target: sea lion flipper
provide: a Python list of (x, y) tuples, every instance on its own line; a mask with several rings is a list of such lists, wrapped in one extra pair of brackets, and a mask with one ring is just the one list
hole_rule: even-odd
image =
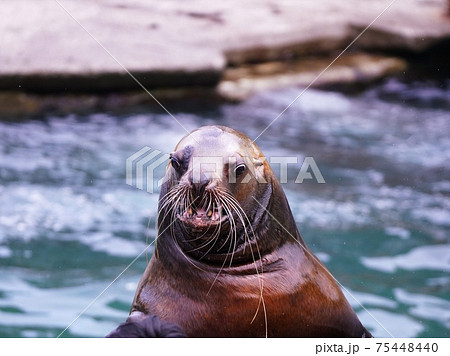
[(146, 338), (169, 337), (185, 337), (185, 335), (181, 328), (177, 325), (161, 320), (155, 315), (146, 315), (140, 312), (136, 312), (142, 314), (143, 317), (137, 318), (128, 318), (126, 322), (122, 324), (106, 336), (108, 338)]

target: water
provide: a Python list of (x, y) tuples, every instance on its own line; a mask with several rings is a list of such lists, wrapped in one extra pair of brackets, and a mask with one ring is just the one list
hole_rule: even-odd
[[(348, 298), (363, 322), (377, 336), (418, 337), (450, 337), (450, 319), (450, 89), (429, 84), (404, 84), (392, 80), (356, 96), (309, 90), (257, 141), (266, 156), (297, 156), (300, 163), (291, 167), (284, 187), (300, 230), (305, 240), (348, 291)], [(103, 291), (145, 247), (147, 237), (152, 242), (157, 195), (145, 193), (125, 184), (125, 159), (145, 145), (169, 153), (185, 132), (172, 118), (161, 112), (135, 108), (124, 114), (96, 113), (86, 116), (46, 117), (15, 123), (0, 122), (0, 337), (55, 337), (90, 305), (62, 336), (102, 337), (126, 318), (137, 283), (147, 263), (145, 253), (120, 276), (108, 289)], [(255, 138), (299, 93), (298, 87), (260, 94), (239, 105), (214, 105), (187, 107), (172, 105), (169, 109), (188, 130), (207, 124), (229, 125)], [(310, 181), (300, 184), (293, 184), (303, 157), (313, 156), (327, 184)]]

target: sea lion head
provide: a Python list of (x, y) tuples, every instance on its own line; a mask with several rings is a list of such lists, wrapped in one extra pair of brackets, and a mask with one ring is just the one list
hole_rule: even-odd
[(242, 133), (224, 126), (206, 126), (197, 129), (182, 138), (171, 154), (160, 196), (159, 221), (160, 230), (164, 229), (169, 232), (177, 246), (187, 255), (195, 259), (220, 263), (227, 259), (236, 262), (254, 259), (253, 251), (255, 247), (260, 249), (269, 244), (259, 240), (258, 246), (254, 246), (258, 235), (262, 232), (260, 224), (270, 207), (273, 185), (278, 183), (270, 167), (258, 146), (248, 137)]

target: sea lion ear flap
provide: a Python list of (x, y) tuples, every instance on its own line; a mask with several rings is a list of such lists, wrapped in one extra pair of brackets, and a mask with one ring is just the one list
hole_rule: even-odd
[(252, 162), (254, 166), (255, 176), (258, 182), (258, 183), (262, 183), (265, 184), (270, 183), (270, 179), (269, 182), (266, 177), (266, 173), (264, 170), (264, 164), (266, 160), (266, 157), (262, 156), (261, 156), (257, 158), (254, 158)]
[(254, 159), (254, 162), (253, 162), (256, 167), (258, 167), (262, 165), (263, 165), (263, 161), (266, 159), (264, 157), (264, 160), (262, 160), (258, 158), (259, 159)]

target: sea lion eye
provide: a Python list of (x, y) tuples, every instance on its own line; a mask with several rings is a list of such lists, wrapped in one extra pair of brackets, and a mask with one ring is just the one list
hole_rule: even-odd
[(242, 164), (237, 165), (235, 169), (235, 172), (236, 176), (240, 176), (246, 169), (246, 167), (244, 163), (240, 163)]
[(180, 164), (176, 158), (174, 156), (170, 155), (170, 160), (172, 167), (176, 169), (176, 170), (180, 169)]

